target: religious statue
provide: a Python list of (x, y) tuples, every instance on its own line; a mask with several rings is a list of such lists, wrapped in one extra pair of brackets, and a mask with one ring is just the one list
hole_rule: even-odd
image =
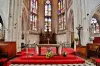
[(79, 46), (81, 46), (81, 41), (80, 34), (82, 28), (83, 28), (79, 23), (79, 26), (75, 28), (78, 30), (79, 42)]

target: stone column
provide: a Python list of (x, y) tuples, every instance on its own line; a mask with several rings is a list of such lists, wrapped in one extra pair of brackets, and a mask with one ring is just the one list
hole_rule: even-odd
[(13, 11), (14, 9), (14, 15), (13, 24), (12, 37), (12, 41), (16, 41), (17, 34), (16, 36), (17, 32), (17, 27), (16, 29), (18, 22), (17, 24), (18, 20), (17, 21), (18, 17), (17, 19), (18, 13), (17, 4), (17, 0), (14, 0), (14, 6)]
[(38, 22), (39, 32), (41, 32), (41, 30), (44, 31), (44, 0), (39, 0), (38, 3), (39, 1), (38, 6)]
[(17, 37), (16, 43), (17, 45), (17, 52), (21, 51), (21, 25), (22, 21), (21, 23), (22, 19), (22, 8), (23, 0), (17, 0), (17, 9), (18, 13), (16, 14), (18, 14), (17, 19), (18, 17), (17, 22), (18, 24), (16, 26), (17, 30), (16, 28), (17, 32), (17, 35), (16, 33)]
[(58, 14), (57, 16), (58, 12), (57, 10), (58, 8), (58, 2), (59, 1), (55, 0), (50, 1), (52, 2), (52, 32), (56, 32), (57, 34), (57, 30), (58, 26), (57, 28), (58, 22), (57, 23), (58, 19), (57, 18)]
[(14, 8), (15, 2), (14, 1), (16, 0), (10, 0), (10, 2), (9, 6), (10, 4), (9, 9), (9, 17), (8, 30), (8, 37), (9, 37), (8, 41), (12, 41), (13, 33), (13, 25), (14, 13)]
[[(78, 23), (78, 19), (77, 15), (78, 11), (77, 13), (78, 10), (77, 7), (78, 9), (77, 5), (77, 1), (73, 0), (73, 6), (72, 4), (73, 8), (74, 20), (74, 38), (77, 38), (78, 37), (77, 30), (76, 28)], [(74, 42), (74, 49), (76, 52), (76, 45), (77, 45), (75, 41)]]
[[(81, 42), (83, 46), (86, 46), (87, 42), (88, 44), (89, 38), (89, 25), (87, 21), (87, 17), (86, 10), (87, 6), (86, 5), (86, 0), (81, 0), (81, 6), (82, 10), (81, 8), (82, 16), (82, 18), (81, 18), (83, 29), (81, 33), (81, 40), (82, 38)], [(86, 23), (87, 23), (87, 24), (86, 25)]]

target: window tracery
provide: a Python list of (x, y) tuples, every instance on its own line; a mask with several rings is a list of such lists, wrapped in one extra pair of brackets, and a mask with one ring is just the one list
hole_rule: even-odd
[(64, 30), (66, 26), (65, 15), (65, 0), (58, 0), (58, 31), (63, 30)]
[(37, 31), (37, 27), (38, 29), (37, 24), (37, 16), (38, 18), (37, 13), (38, 5), (38, 1), (36, 0), (31, 0), (31, 4), (30, 8), (31, 6), (30, 13), (30, 30), (35, 31)]

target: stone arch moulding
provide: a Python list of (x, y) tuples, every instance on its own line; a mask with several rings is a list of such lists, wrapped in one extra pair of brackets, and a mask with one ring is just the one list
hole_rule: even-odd
[(88, 23), (89, 21), (90, 23), (92, 16), (93, 18), (94, 13), (100, 8), (100, 4), (99, 4), (91, 11), (90, 15), (91, 14), (89, 17)]

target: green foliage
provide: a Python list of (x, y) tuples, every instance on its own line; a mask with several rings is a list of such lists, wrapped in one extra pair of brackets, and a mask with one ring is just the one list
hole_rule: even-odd
[(62, 56), (66, 57), (67, 53), (65, 51), (64, 53), (63, 51)]
[(78, 41), (80, 39), (76, 38), (75, 37), (75, 41)]
[(50, 58), (54, 56), (53, 55), (52, 51), (50, 51), (46, 53), (46, 58)]

